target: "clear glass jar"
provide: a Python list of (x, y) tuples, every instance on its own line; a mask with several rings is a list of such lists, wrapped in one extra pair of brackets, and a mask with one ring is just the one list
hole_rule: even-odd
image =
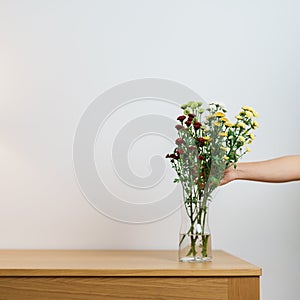
[(208, 207), (209, 202), (204, 200), (203, 198), (197, 199), (188, 196), (184, 193), (184, 202), (181, 208), (182, 214), (182, 219), (180, 231), (179, 242), (179, 261), (184, 262), (206, 262), (212, 260), (212, 253), (211, 234), (208, 221)]

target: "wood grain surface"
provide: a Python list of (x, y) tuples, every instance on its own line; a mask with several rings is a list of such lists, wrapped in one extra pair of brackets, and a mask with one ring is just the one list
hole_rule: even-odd
[(51, 300), (62, 299), (66, 300), (77, 299), (83, 300), (90, 299), (117, 300), (121, 299), (136, 300), (182, 300), (186, 299), (209, 300), (259, 300), (259, 283), (261, 272), (260, 268), (236, 257), (222, 251), (213, 251), (213, 262), (199, 263), (184, 263), (178, 262), (177, 251), (117, 251), (57, 250), (0, 250), (0, 300)]
[(195, 277), (143, 277), (77, 277), (2, 277), (0, 280), (0, 300), (49, 300), (64, 299), (68, 300), (75, 299), (91, 299), (118, 300), (123, 299), (138, 300), (149, 299), (153, 300), (164, 299), (180, 300), (184, 299), (211, 300), (228, 300), (228, 280), (225, 278), (203, 278), (199, 279)]
[(227, 253), (222, 251), (213, 251), (213, 261), (204, 263), (186, 263), (178, 262), (177, 251), (128, 251), (76, 250), (0, 250), (0, 276), (179, 276), (216, 276), (260, 276), (262, 272), (260, 268)]

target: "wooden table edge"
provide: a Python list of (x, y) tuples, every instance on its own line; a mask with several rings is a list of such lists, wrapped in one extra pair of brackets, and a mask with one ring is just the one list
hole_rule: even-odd
[[(104, 256), (108, 253), (113, 253), (118, 260), (118, 254), (123, 254), (125, 258), (129, 258), (136, 257), (133, 255), (139, 254), (144, 258), (148, 256), (157, 263), (156, 259), (163, 264), (157, 267), (153, 266), (147, 268), (142, 266), (129, 266), (125, 267), (116, 265), (112, 267), (108, 266), (92, 266), (87, 268), (83, 265), (76, 267), (67, 268), (63, 264), (61, 267), (47, 266), (39, 268), (38, 265), (32, 266), (19, 266), (9, 267), (4, 264), (0, 268), (0, 277), (29, 276), (35, 277), (42, 276), (55, 277), (53, 276), (66, 277), (70, 276), (87, 277), (138, 277), (142, 276), (147, 277), (176, 277), (180, 276), (189, 277), (237, 277), (262, 276), (262, 269), (225, 251), (217, 250), (213, 250), (217, 257), (219, 254), (227, 256), (236, 261), (238, 267), (229, 269), (225, 267), (209, 268), (211, 262), (199, 263), (191, 263), (191, 268), (187, 266), (190, 263), (181, 263), (175, 260), (174, 251), (166, 250), (103, 250), (33, 250), (32, 252), (45, 254), (44, 258), (53, 260), (56, 254), (61, 253), (64, 255), (71, 253), (75, 254), (71, 261), (74, 265), (74, 257), (81, 259), (86, 255), (89, 259), (89, 266), (95, 254), (103, 253)], [(12, 253), (24, 253), (26, 258), (26, 254), (30, 253), (30, 250), (12, 250)], [(0, 255), (3, 253), (9, 253), (9, 251), (0, 251)], [(188, 267), (177, 267), (184, 264)], [(168, 263), (164, 266), (164, 260)], [(244, 267), (239, 267), (239, 265), (244, 265)], [(202, 268), (198, 268), (197, 265), (201, 266)], [(172, 253), (174, 255), (168, 256)], [(172, 261), (170, 266), (170, 261)]]
[(41, 269), (43, 270), (35, 269), (5, 269), (0, 269), (0, 277), (30, 276), (35, 277), (42, 276), (46, 277), (47, 276), (51, 277), (55, 276), (72, 277), (72, 276), (83, 277), (142, 277), (188, 277), (256, 277), (262, 275), (261, 269), (255, 270), (232, 270), (228, 271), (224, 270), (206, 270), (202, 272), (197, 271), (181, 270), (179, 276), (178, 270), (169, 270), (165, 269), (153, 270), (124, 270), (120, 269), (112, 270), (90, 270), (92, 269), (81, 270), (59, 269), (61, 270)]

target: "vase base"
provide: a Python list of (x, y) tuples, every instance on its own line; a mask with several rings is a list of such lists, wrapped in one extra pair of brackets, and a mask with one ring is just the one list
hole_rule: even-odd
[(212, 261), (212, 256), (203, 257), (197, 256), (188, 256), (186, 257), (182, 257), (178, 260), (181, 262), (191, 262), (191, 263), (195, 262), (197, 263), (208, 262)]
[(181, 234), (180, 236), (179, 251), (178, 256), (179, 254), (179, 261), (184, 262), (208, 262), (212, 260), (211, 241), (211, 234)]

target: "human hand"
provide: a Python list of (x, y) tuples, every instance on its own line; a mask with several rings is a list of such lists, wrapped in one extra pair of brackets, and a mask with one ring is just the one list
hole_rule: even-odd
[(223, 178), (220, 182), (220, 185), (224, 185), (228, 183), (237, 179), (238, 177), (237, 170), (238, 169), (233, 166), (235, 165), (233, 165), (231, 166), (225, 170)]

